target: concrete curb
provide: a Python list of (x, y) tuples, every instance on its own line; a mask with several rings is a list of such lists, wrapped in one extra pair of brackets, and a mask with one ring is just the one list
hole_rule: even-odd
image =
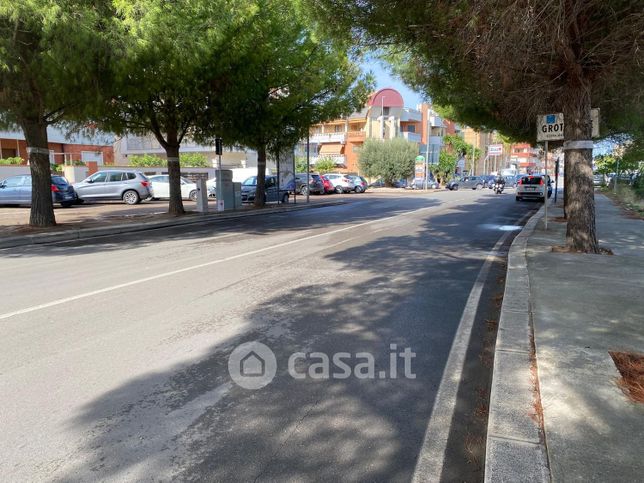
[(534, 413), (534, 395), (531, 370), (532, 334), (530, 295), (530, 284), (528, 275), (526, 253), (527, 242), (544, 213), (543, 206), (526, 224), (522, 231), (515, 238), (509, 250), (505, 289), (499, 324), (495, 353), (487, 433), (485, 475), (485, 482), (547, 482), (551, 480), (543, 431), (533, 417)]
[(128, 233), (140, 232), (170, 227), (215, 222), (260, 215), (281, 213), (346, 204), (347, 202), (343, 200), (299, 205), (293, 205), (286, 207), (272, 208), (242, 212), (236, 212), (220, 214), (209, 214), (199, 215), (185, 219), (176, 219), (138, 223), (132, 223), (93, 228), (72, 228), (65, 231), (54, 233), (46, 233), (8, 237), (0, 240), (0, 249), (11, 248), (40, 244), (52, 243)]

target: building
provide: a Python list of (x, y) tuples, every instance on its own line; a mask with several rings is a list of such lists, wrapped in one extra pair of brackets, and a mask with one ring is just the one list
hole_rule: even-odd
[[(400, 93), (393, 88), (383, 88), (372, 94), (364, 108), (345, 118), (337, 119), (312, 126), (309, 137), (311, 165), (323, 158), (329, 158), (333, 160), (339, 172), (359, 173), (358, 159), (361, 147), (367, 139), (378, 139), (385, 140), (400, 137), (417, 144), (421, 154), (426, 155), (429, 146), (429, 153), (437, 162), (444, 133), (443, 120), (427, 104), (423, 104), (415, 109), (406, 107)], [(306, 154), (304, 142), (295, 149), (298, 157)]]
[[(137, 136), (129, 135), (118, 138), (114, 143), (115, 160), (116, 164), (125, 166), (129, 164), (128, 157), (139, 155), (155, 155), (165, 160), (167, 154), (152, 134), (145, 136)], [(234, 146), (232, 147), (224, 145), (224, 150), (222, 156), (222, 169), (249, 168), (257, 167), (257, 155), (256, 151)], [(213, 167), (217, 167), (218, 161), (218, 157), (215, 153), (215, 145), (202, 145), (188, 139), (185, 139), (181, 144), (180, 153), (199, 153), (204, 155), (207, 159), (211, 161)]]
[(542, 163), (539, 156), (539, 149), (533, 147), (528, 143), (517, 143), (511, 145), (510, 160), (510, 164), (514, 165), (519, 173), (524, 174), (539, 173), (542, 168)]
[[(112, 136), (102, 133), (97, 133), (92, 136), (81, 134), (66, 134), (63, 130), (50, 125), (47, 129), (48, 137), (48, 145), (50, 153), (50, 160), (52, 164), (71, 164), (75, 161), (81, 161), (87, 164), (91, 162), (99, 166), (113, 164), (114, 160), (113, 141)], [(27, 145), (22, 131), (6, 130), (8, 131), (0, 131), (0, 155), (1, 159), (21, 157), (26, 165), (28, 160)]]

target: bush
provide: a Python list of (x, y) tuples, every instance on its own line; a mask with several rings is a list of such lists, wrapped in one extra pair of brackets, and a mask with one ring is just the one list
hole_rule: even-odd
[(204, 154), (200, 153), (185, 153), (180, 155), (180, 167), (212, 167), (212, 165), (208, 162), (207, 158)]
[(20, 157), (9, 157), (11, 158), (6, 158), (0, 159), (0, 165), (19, 165), (23, 164), (24, 160)]
[(130, 165), (136, 167), (163, 167), (167, 165), (166, 160), (154, 155), (145, 154), (143, 155), (133, 155), (128, 158)]
[(394, 139), (382, 141), (383, 140), (370, 139), (365, 142), (360, 153), (359, 163), (361, 172), (365, 175), (374, 178), (378, 177), (383, 179), (386, 185), (391, 185), (396, 181), (402, 179), (406, 179), (413, 175), (415, 166), (415, 159), (418, 154), (418, 145), (401, 138), (394, 138)]
[(50, 164), (50, 168), (52, 173), (62, 173), (64, 170), (64, 166), (60, 164)]
[(321, 174), (325, 174), (333, 171), (336, 169), (336, 165), (333, 159), (329, 157), (323, 157), (319, 158), (315, 164), (315, 170)]

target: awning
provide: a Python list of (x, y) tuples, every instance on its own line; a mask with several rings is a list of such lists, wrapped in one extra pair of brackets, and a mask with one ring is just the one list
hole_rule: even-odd
[(343, 154), (344, 145), (340, 144), (321, 144), (319, 150), (319, 155), (339, 155)]

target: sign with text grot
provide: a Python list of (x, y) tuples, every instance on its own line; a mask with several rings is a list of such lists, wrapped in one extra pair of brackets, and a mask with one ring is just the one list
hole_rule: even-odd
[(564, 139), (564, 121), (562, 113), (557, 113), (553, 114), (549, 114), (537, 117), (537, 141), (556, 141)]
[[(555, 113), (538, 116), (537, 121), (537, 141), (555, 141), (564, 140), (564, 118), (563, 113)], [(599, 109), (595, 108), (591, 110), (592, 128), (592, 137), (594, 138), (599, 137)]]

